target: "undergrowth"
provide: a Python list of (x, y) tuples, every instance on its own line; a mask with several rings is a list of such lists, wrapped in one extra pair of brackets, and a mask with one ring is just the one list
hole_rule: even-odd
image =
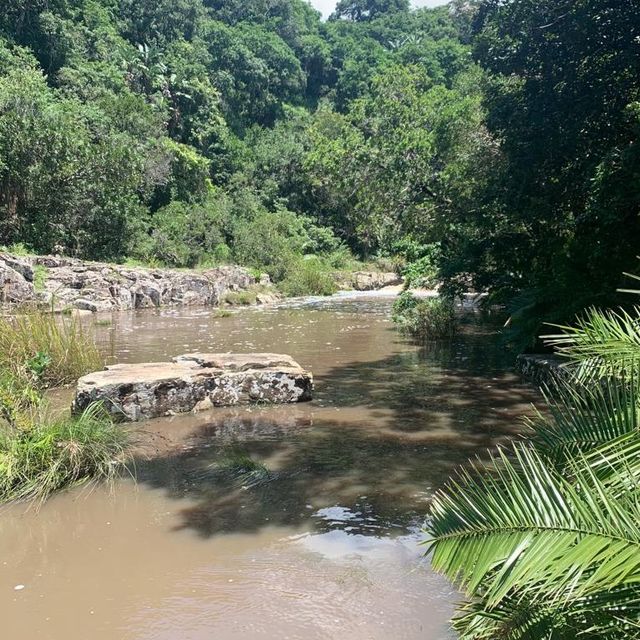
[(101, 368), (102, 361), (96, 346), (77, 320), (58, 317), (38, 311), (28, 311), (13, 317), (0, 318), (0, 502), (19, 500), (43, 501), (55, 491), (92, 480), (112, 480), (125, 464), (129, 437), (127, 431), (116, 425), (101, 405), (93, 405), (80, 415), (53, 414), (42, 395), (44, 388), (68, 384), (87, 372)]
[(41, 403), (36, 407), (31, 407), (15, 416), (13, 421), (3, 420), (0, 426), (0, 502), (27, 500), (43, 501), (56, 491), (90, 481), (111, 481), (118, 475), (126, 461), (126, 451), (129, 441), (128, 432), (115, 424), (101, 405), (93, 405), (76, 417), (68, 416), (48, 417), (46, 408)]

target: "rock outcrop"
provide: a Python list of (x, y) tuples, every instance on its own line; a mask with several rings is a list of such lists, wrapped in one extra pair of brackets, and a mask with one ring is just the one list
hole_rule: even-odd
[(255, 403), (292, 403), (311, 400), (313, 381), (311, 373), (306, 371), (289, 356), (276, 354), (196, 354), (181, 355), (169, 363), (122, 364), (108, 367), (104, 370), (81, 377), (78, 383), (72, 411), (77, 414), (96, 401), (101, 402), (116, 419), (132, 421), (204, 410), (219, 406)]
[(520, 375), (538, 384), (544, 385), (551, 383), (559, 378), (568, 377), (571, 372), (566, 361), (555, 355), (531, 354), (522, 354), (517, 357), (516, 365), (516, 369)]
[(358, 271), (350, 273), (341, 272), (336, 274), (336, 282), (341, 289), (363, 291), (377, 290), (389, 286), (401, 285), (403, 281), (401, 276), (394, 272), (372, 272)]
[(27, 264), (14, 260), (4, 260), (0, 259), (0, 303), (21, 304), (35, 299), (35, 290), (33, 284), (33, 272)]
[(76, 259), (51, 256), (41, 256), (22, 258), (0, 252), (0, 302), (17, 303), (32, 302), (50, 306), (59, 311), (75, 309), (93, 312), (123, 310), (151, 307), (187, 305), (219, 305), (229, 292), (242, 291), (255, 285), (257, 280), (246, 270), (236, 266), (223, 266), (202, 271), (184, 271), (168, 269), (156, 269), (89, 262)]

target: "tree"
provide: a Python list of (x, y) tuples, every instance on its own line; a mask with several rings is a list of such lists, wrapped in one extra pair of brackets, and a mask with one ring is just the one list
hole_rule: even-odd
[(511, 301), (514, 326), (521, 326), (522, 347), (539, 333), (542, 321), (566, 321), (590, 303), (610, 303), (622, 272), (634, 263), (640, 236), (640, 193), (637, 188), (638, 164), (638, 113), (636, 107), (640, 94), (638, 79), (640, 22), (636, 13), (617, 1), (594, 2), (583, 0), (564, 5), (551, 1), (517, 0), (506, 2), (489, 0), (480, 3), (475, 19), (475, 56), (488, 73), (484, 93), (487, 129), (499, 145), (501, 164), (494, 176), (477, 195), (476, 216), (462, 215), (458, 234), (450, 244), (450, 258), (442, 270), (458, 281), (472, 281), (477, 288), (489, 288), (498, 300)]
[(60, 98), (47, 86), (41, 73), (32, 69), (12, 71), (0, 81), (0, 207), (3, 221), (1, 235), (3, 243), (23, 242), (40, 252), (50, 252), (62, 248), (74, 254), (99, 258), (117, 257), (124, 250), (128, 232), (128, 219), (140, 214), (135, 188), (142, 183), (143, 169), (137, 150), (139, 146), (136, 140), (112, 127), (101, 112), (82, 105), (72, 99)]
[(482, 115), (478, 93), (465, 95), (432, 82), (421, 66), (392, 66), (373, 78), (371, 95), (354, 101), (347, 116), (341, 117), (325, 112), (319, 114), (311, 133), (313, 142), (306, 162), (319, 200), (324, 200), (333, 211), (328, 216), (354, 247), (366, 253), (384, 252), (392, 253), (397, 242), (407, 236), (417, 236), (426, 243), (439, 241), (445, 229), (446, 211), (451, 208), (450, 195), (461, 171), (466, 171), (464, 161), (469, 154), (469, 140), (480, 125)]
[(334, 12), (329, 19), (333, 20), (344, 19), (360, 22), (373, 20), (383, 15), (401, 12), (408, 12), (409, 8), (409, 0), (340, 0), (337, 4)]

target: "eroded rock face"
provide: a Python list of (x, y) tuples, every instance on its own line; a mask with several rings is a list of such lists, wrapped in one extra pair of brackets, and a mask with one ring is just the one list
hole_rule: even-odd
[(197, 412), (219, 406), (255, 403), (292, 403), (310, 400), (312, 396), (313, 380), (311, 373), (306, 371), (289, 356), (277, 354), (205, 354), (198, 353), (179, 356), (170, 363), (123, 364), (110, 366), (106, 370), (86, 375), (79, 380), (72, 408), (73, 413), (81, 412), (94, 402), (101, 401), (116, 419), (134, 421), (189, 412)]
[[(3, 302), (12, 303), (32, 302), (49, 305), (58, 311), (76, 309), (86, 311), (97, 312), (166, 306), (190, 306), (219, 305), (227, 292), (243, 290), (255, 285), (255, 278), (245, 269), (235, 266), (224, 266), (200, 272), (142, 268), (81, 261), (77, 259), (48, 256), (21, 258), (7, 254), (0, 254), (0, 294)], [(34, 287), (34, 267), (39, 267), (43, 276), (37, 292)]]

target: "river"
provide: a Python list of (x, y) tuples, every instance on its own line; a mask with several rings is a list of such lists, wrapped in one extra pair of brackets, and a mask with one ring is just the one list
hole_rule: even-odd
[(457, 464), (520, 430), (520, 418), (537, 398), (535, 391), (510, 372), (511, 361), (488, 324), (469, 318), (455, 342), (418, 349), (395, 332), (389, 320), (390, 300), (376, 294), (289, 303), (276, 308), (248, 309), (223, 319), (207, 309), (163, 309), (115, 314), (108, 325), (97, 327), (99, 343), (110, 361), (135, 362), (161, 360), (192, 351), (287, 352), (315, 374), (315, 400), (296, 406), (228, 409), (143, 423), (141, 439), (153, 457), (136, 461), (135, 480), (125, 477), (112, 488), (82, 488), (56, 496), (38, 510), (15, 504), (0, 511), (0, 615), (4, 637), (19, 640), (209, 640), (261, 639), (444, 640), (451, 637), (447, 623), (458, 595), (446, 581), (432, 572), (423, 554), (421, 527), (430, 497)]

